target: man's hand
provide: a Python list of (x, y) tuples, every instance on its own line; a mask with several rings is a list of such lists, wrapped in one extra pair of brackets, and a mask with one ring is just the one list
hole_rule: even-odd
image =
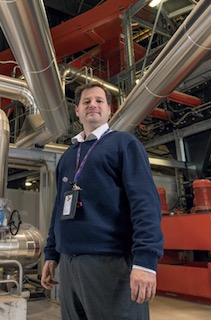
[(156, 274), (151, 273), (146, 271), (134, 268), (133, 268), (131, 272), (130, 279), (131, 294), (131, 298), (132, 300), (137, 302), (138, 303), (143, 303), (144, 301), (148, 301), (154, 298), (156, 291)]
[(42, 273), (41, 283), (44, 288), (48, 290), (50, 290), (52, 289), (54, 285), (58, 284), (58, 282), (54, 280), (55, 270), (55, 269), (57, 265), (56, 261), (46, 261), (43, 268)]

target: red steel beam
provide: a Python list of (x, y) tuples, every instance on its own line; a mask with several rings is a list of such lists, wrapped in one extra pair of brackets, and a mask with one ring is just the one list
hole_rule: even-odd
[[(53, 28), (51, 30), (52, 37), (56, 53), (57, 60), (60, 60), (67, 56), (107, 41), (117, 36), (121, 33), (121, 22), (120, 15), (131, 5), (137, 2), (137, 0), (118, 0), (112, 1), (110, 0), (92, 9)], [(0, 52), (0, 60), (9, 60), (14, 59), (13, 55), (10, 49)], [(9, 65), (4, 66), (0, 65), (0, 73), (9, 75), (13, 68)]]
[(150, 116), (156, 118), (164, 120), (170, 120), (168, 119), (172, 117), (172, 112), (168, 111), (168, 117), (165, 110), (160, 108), (156, 108), (151, 112)]
[(202, 104), (202, 100), (200, 98), (189, 95), (181, 92), (175, 91), (173, 91), (168, 97), (167, 99), (174, 102), (181, 103), (181, 104), (189, 106), (194, 107), (198, 106)]
[[(107, 1), (101, 5), (94, 8), (82, 14), (59, 25), (53, 28), (52, 29), (52, 36), (57, 56), (58, 59), (62, 58), (73, 53), (86, 49), (95, 45), (99, 44), (99, 38), (102, 44), (102, 40), (107, 41), (119, 35), (121, 31), (121, 22), (120, 15), (131, 5), (137, 2), (137, 0), (116, 0), (114, 1)], [(88, 34), (94, 30), (96, 37), (89, 37)]]

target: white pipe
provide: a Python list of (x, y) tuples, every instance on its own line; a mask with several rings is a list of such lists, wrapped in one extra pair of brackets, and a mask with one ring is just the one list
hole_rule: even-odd
[(8, 159), (9, 145), (10, 131), (9, 122), (7, 117), (4, 111), (0, 109), (0, 198), (4, 198), (7, 183), (8, 167)]

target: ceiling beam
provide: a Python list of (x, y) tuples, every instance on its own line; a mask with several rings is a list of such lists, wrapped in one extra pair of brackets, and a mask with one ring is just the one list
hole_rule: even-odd
[(130, 14), (133, 16), (142, 9), (144, 9), (142, 8), (150, 2), (150, 0), (140, 0), (136, 2), (130, 9)]
[[(178, 130), (181, 138), (187, 137), (204, 131), (209, 130), (211, 129), (211, 123), (210, 119), (206, 119), (208, 120), (201, 121), (194, 124)], [(143, 142), (145, 149), (147, 149), (161, 145), (171, 142), (175, 140), (175, 136), (174, 132), (171, 132), (171, 133), (158, 137), (148, 142)]]
[(195, 5), (193, 4), (191, 5), (189, 5), (181, 8), (177, 10), (173, 11), (168, 14), (168, 17), (171, 19), (177, 16), (182, 15), (191, 11), (195, 8)]
[[(146, 21), (137, 17), (133, 17), (133, 21), (138, 23), (140, 25), (145, 28), (149, 28), (151, 30), (153, 29), (154, 25), (149, 22)], [(162, 28), (158, 26), (157, 26), (155, 30), (155, 33), (159, 34), (168, 38), (171, 38), (171, 35), (165, 30), (167, 29)]]

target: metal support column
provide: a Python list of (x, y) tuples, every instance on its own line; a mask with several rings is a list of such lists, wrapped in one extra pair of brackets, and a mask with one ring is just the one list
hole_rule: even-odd
[[(175, 144), (177, 160), (180, 161), (186, 162), (185, 148), (184, 145), (183, 137), (180, 136), (180, 132), (179, 130), (175, 130), (174, 132), (175, 140)], [(185, 195), (182, 199), (182, 195), (184, 195), (184, 190), (181, 179), (180, 173), (178, 169), (179, 168), (175, 168), (175, 175), (176, 179), (177, 191), (179, 202), (178, 204), (182, 206), (186, 206), (185, 199)]]
[(128, 75), (127, 79), (126, 88), (127, 94), (131, 91), (135, 84), (135, 71), (136, 73), (135, 66), (135, 59), (133, 43), (132, 32), (132, 17), (131, 13), (130, 8), (128, 8), (123, 15), (123, 24), (124, 38), (125, 44), (126, 64), (126, 71)]
[(162, 0), (159, 6), (156, 17), (152, 31), (152, 32), (149, 43), (147, 49), (146, 55), (143, 63), (141, 73), (141, 77), (143, 76), (145, 67), (146, 66), (146, 62), (149, 54), (151, 50), (152, 41), (155, 33), (158, 22), (158, 21), (162, 7), (163, 3), (163, 0)]
[(183, 137), (181, 137), (179, 133), (181, 132), (179, 130), (175, 130), (174, 132), (175, 140), (175, 144), (176, 150), (177, 160), (186, 162), (185, 150), (184, 146)]

